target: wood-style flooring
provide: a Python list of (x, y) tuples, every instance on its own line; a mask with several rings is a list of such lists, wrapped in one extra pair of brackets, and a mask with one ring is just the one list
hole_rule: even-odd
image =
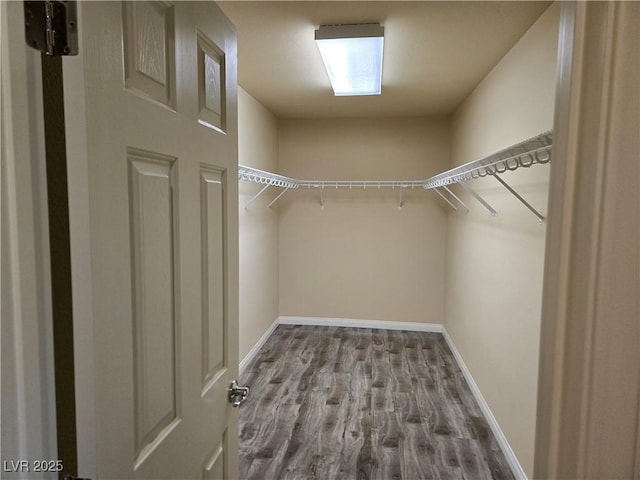
[(243, 374), (240, 382), (251, 387), (250, 396), (240, 408), (240, 478), (244, 480), (321, 479), (512, 479), (513, 475), (462, 374), (441, 334), (353, 328), (279, 325)]

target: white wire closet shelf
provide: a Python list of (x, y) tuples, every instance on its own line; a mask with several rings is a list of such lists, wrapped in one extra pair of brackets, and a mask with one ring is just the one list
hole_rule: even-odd
[[(262, 184), (265, 186), (245, 204), (245, 209), (271, 186), (285, 188), (267, 205), (270, 207), (289, 190), (302, 187), (323, 189), (328, 188), (400, 188), (400, 208), (402, 204), (402, 189), (411, 188), (418, 188), (433, 190), (453, 208), (457, 210), (456, 204), (469, 211), (469, 207), (448, 187), (458, 183), (486, 208), (494, 216), (497, 212), (469, 186), (467, 182), (474, 179), (490, 176), (494, 178), (537, 216), (540, 222), (544, 220), (543, 216), (501, 178), (501, 174), (521, 168), (528, 168), (536, 164), (545, 164), (551, 161), (552, 141), (552, 132), (548, 131), (488, 156), (459, 166), (424, 180), (300, 180), (242, 165), (238, 166), (238, 179)], [(444, 190), (449, 195), (444, 195), (439, 189)], [(322, 195), (320, 201), (322, 207)]]

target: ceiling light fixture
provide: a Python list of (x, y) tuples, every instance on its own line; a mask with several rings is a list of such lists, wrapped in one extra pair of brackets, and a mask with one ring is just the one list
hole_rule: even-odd
[(375, 95), (381, 95), (382, 68), (384, 29), (380, 24), (351, 24), (349, 25), (330, 25), (320, 26), (315, 32), (315, 39), (336, 96)]

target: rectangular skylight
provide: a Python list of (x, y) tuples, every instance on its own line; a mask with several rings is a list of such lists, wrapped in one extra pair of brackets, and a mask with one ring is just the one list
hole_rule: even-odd
[(319, 49), (327, 72), (336, 96), (381, 95), (381, 90), (384, 28), (378, 24), (357, 24), (353, 25), (339, 25), (321, 26), (315, 32), (315, 39)]

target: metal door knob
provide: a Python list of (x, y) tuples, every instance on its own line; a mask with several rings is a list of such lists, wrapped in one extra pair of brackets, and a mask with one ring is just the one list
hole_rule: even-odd
[(246, 400), (249, 393), (249, 387), (245, 386), (238, 385), (236, 380), (233, 380), (230, 385), (229, 392), (229, 401), (233, 407), (237, 407)]

